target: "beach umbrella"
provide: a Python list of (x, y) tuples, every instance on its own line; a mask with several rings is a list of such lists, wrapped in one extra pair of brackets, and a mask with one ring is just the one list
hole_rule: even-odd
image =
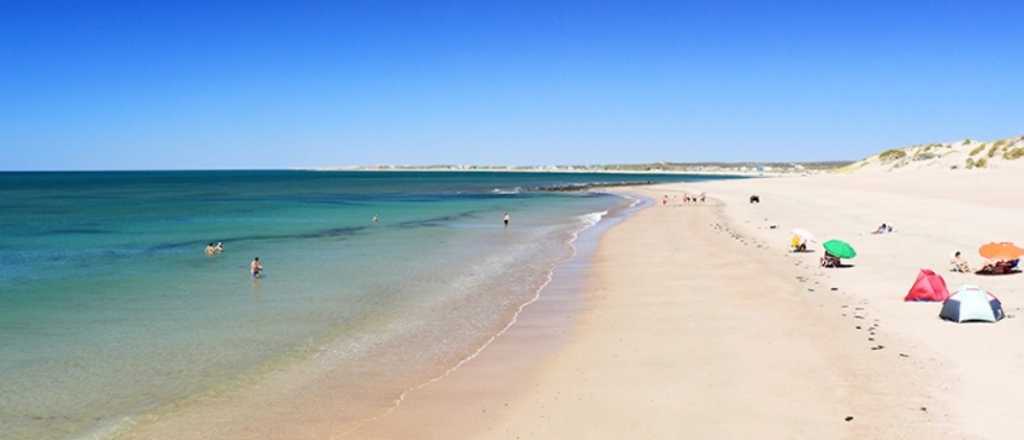
[(824, 249), (830, 254), (836, 257), (848, 259), (856, 257), (856, 252), (850, 244), (840, 240), (833, 239), (825, 242), (823, 245)]
[(971, 321), (996, 322), (1006, 317), (1000, 302), (996, 297), (977, 286), (969, 285), (962, 285), (949, 298), (944, 301), (940, 316), (943, 319), (959, 323)]
[(796, 228), (791, 230), (791, 233), (800, 238), (806, 242), (816, 242), (817, 240), (813, 234), (803, 229), (799, 228)]
[(998, 243), (992, 242), (981, 246), (978, 251), (982, 257), (992, 260), (1001, 260), (1006, 261), (1018, 259), (1024, 256), (1024, 250), (1009, 242), (1004, 242)]

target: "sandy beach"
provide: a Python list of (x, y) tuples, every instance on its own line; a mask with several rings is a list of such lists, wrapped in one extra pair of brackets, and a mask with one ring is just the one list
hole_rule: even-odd
[[(533, 367), (516, 360), (530, 350), (530, 336), (538, 329), (513, 329), (490, 350), (446, 379), (410, 395), (397, 410), (351, 434), (354, 438), (1013, 438), (1024, 423), (1014, 413), (1023, 403), (1024, 380), (1019, 378), (1024, 352), (1013, 342), (1020, 330), (1020, 275), (993, 277), (947, 272), (948, 254), (962, 249), (975, 266), (981, 262), (975, 250), (984, 242), (1016, 239), (1011, 223), (1024, 207), (1008, 193), (989, 188), (1010, 188), (1013, 172), (989, 171), (983, 174), (869, 174), (760, 179), (637, 188), (629, 190), (654, 198), (670, 195), (670, 207), (654, 206), (635, 215), (603, 236), (588, 273), (584, 304), (561, 349), (543, 355)], [(954, 324), (938, 319), (938, 303), (906, 303), (902, 300), (921, 268), (931, 268), (944, 276), (951, 290), (963, 283), (978, 284), (1000, 297), (1010, 318), (995, 324)], [(850, 268), (822, 269), (817, 265), (821, 253), (791, 254), (786, 251), (790, 228), (807, 228), (824, 240), (835, 237), (850, 241), (860, 252)], [(706, 191), (712, 201), (704, 205), (683, 205), (681, 194)], [(869, 234), (882, 221), (896, 226), (892, 235)], [(747, 204), (750, 194), (759, 194), (762, 204)]]
[[(778, 438), (870, 438), (971, 439), (1014, 438), (1024, 425), (1014, 411), (1024, 404), (1024, 381), (1016, 374), (1024, 368), (1024, 349), (1018, 348), (1021, 275), (985, 276), (948, 272), (948, 257), (955, 250), (962, 250), (974, 267), (982, 263), (977, 247), (988, 241), (1021, 241), (1012, 226), (1024, 207), (1013, 195), (1014, 170), (990, 170), (980, 173), (918, 170), (906, 173), (862, 173), (699, 182), (615, 189), (657, 201), (609, 227), (582, 260), (561, 269), (578, 275), (576, 285), (553, 285), (519, 315), (517, 321), (482, 351), (453, 369), (438, 365), (438, 377), (403, 394), (396, 404), (360, 396), (340, 395), (330, 386), (307, 386), (284, 401), (258, 398), (262, 385), (239, 406), (197, 406), (180, 417), (150, 421), (125, 438), (343, 438), (347, 439)], [(1008, 318), (996, 324), (955, 324), (938, 319), (939, 303), (906, 303), (902, 299), (923, 267), (943, 275), (951, 290), (965, 283), (980, 285), (1002, 299)], [(806, 254), (787, 251), (791, 228), (812, 230), (821, 242), (835, 237), (851, 242), (860, 254), (845, 268), (821, 269), (819, 245)], [(704, 192), (706, 204), (683, 204), (683, 195)], [(893, 234), (870, 234), (882, 222), (895, 226)], [(366, 418), (343, 417), (361, 406)], [(368, 390), (385, 384), (365, 382)], [(746, 202), (755, 193), (762, 203)]]

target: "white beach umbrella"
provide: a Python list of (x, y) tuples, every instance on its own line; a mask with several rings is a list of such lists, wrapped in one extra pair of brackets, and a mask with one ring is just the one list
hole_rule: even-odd
[(803, 229), (799, 228), (794, 228), (791, 232), (795, 235), (799, 237), (806, 242), (817, 242), (815, 236), (811, 233)]

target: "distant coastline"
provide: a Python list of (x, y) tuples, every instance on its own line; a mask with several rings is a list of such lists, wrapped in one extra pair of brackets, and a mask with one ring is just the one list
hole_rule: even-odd
[(773, 176), (784, 175), (805, 175), (831, 171), (849, 165), (853, 161), (832, 161), (828, 162), (784, 163), (719, 163), (715, 162), (703, 163), (680, 163), (664, 162), (645, 164), (602, 165), (512, 166), (490, 165), (381, 165), (357, 166), (318, 167), (298, 168), (309, 171), (360, 171), (373, 172), (377, 171), (398, 172), (494, 172), (521, 173), (573, 173), (650, 175), (654, 174), (683, 175)]

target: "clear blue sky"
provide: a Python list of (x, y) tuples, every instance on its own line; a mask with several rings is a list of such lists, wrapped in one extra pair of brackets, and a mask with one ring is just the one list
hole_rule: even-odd
[(891, 146), (969, 137), (985, 139), (1024, 134), (1024, 2), (849, 2), (844, 6), (804, 2), (772, 5), (737, 2), (372, 2), (281, 3), (273, 6), (225, 2), (22, 2), (2, 1), (0, 15), (0, 169), (114, 169), (253, 168), (382, 163), (495, 163), (524, 164), (723, 160), (855, 159)]

